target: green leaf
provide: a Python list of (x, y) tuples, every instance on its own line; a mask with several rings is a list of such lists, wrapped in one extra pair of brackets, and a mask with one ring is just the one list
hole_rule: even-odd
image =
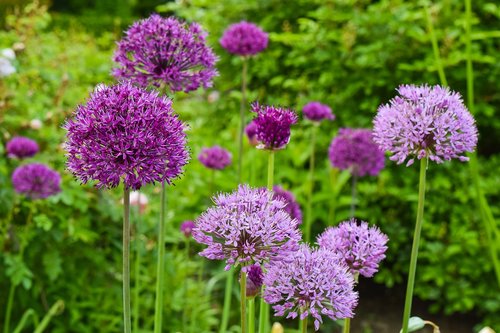
[[(408, 332), (414, 332), (421, 329), (425, 326), (425, 321), (422, 319), (418, 317), (412, 317), (409, 319), (408, 328)], [(400, 330), (400, 333), (403, 331), (401, 330)]]
[(42, 260), (44, 267), (46, 273), (51, 281), (53, 281), (59, 276), (62, 271), (62, 266), (61, 268), (62, 260), (58, 252), (54, 250), (50, 250), (52, 251), (47, 252), (43, 255)]

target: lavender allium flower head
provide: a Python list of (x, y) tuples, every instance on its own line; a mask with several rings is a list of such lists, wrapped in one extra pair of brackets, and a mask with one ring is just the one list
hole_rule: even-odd
[(251, 56), (263, 51), (268, 45), (268, 34), (263, 31), (260, 27), (250, 22), (242, 21), (242, 22), (230, 25), (225, 31), (219, 43), (230, 53), (242, 56)]
[(342, 170), (350, 170), (351, 174), (361, 177), (367, 175), (376, 176), (383, 169), (385, 157), (384, 153), (372, 139), (372, 131), (368, 129), (361, 129), (341, 128), (337, 136), (333, 139), (329, 148), (329, 157), (331, 165)]
[(181, 232), (188, 238), (191, 237), (192, 231), (195, 226), (195, 224), (193, 221), (189, 220), (187, 220), (182, 223), (180, 227)]
[(310, 120), (315, 122), (319, 122), (323, 120), (334, 120), (335, 116), (332, 112), (331, 108), (327, 105), (323, 104), (319, 102), (314, 101), (310, 102), (303, 107), (303, 113), (305, 117)]
[(6, 149), (8, 157), (14, 158), (18, 158), (20, 159), (34, 156), (39, 150), (39, 146), (34, 140), (24, 137), (14, 137), (9, 141), (8, 141), (6, 145)]
[(326, 249), (311, 249), (306, 245), (302, 245), (299, 250), (290, 255), (290, 261), (275, 261), (266, 266), (267, 272), (264, 277), (264, 287), (263, 297), (266, 302), (273, 305), (276, 317), (287, 315), (287, 318), (295, 318), (299, 315), (301, 320), (310, 315), (314, 318), (315, 329), (318, 330), (323, 320), (321, 315), (325, 315), (334, 320), (342, 318), (352, 318), (354, 309), (357, 304), (358, 294), (353, 290), (354, 284), (353, 275), (348, 271), (348, 267), (344, 265), (339, 256)]
[(271, 150), (277, 150), (285, 148), (290, 139), (290, 129), (291, 125), (296, 123), (298, 119), (297, 115), (292, 111), (288, 109), (273, 106), (261, 105), (258, 103), (252, 103), (252, 111), (257, 114), (253, 121), (256, 125), (257, 140), (261, 143), (256, 148)]
[(159, 96), (157, 92), (149, 91), (136, 87), (127, 82), (112, 86), (98, 85), (85, 105), (78, 106), (73, 119), (69, 119), (63, 127), (68, 131), (65, 146), (68, 158), (68, 169), (84, 183), (93, 180), (97, 181), (96, 187), (116, 188), (122, 179), (126, 187), (137, 190), (147, 183), (162, 182), (169, 184), (182, 173), (182, 167), (188, 163), (189, 156), (186, 146), (186, 136), (183, 130), (183, 124), (173, 110), (170, 99)]
[(287, 191), (280, 186), (273, 186), (273, 198), (283, 200), (286, 204), (284, 210), (289, 214), (291, 218), (297, 220), (298, 224), (302, 224), (302, 213), (299, 205), (294, 196), (292, 192)]
[(12, 175), (12, 181), (15, 191), (20, 194), (23, 194), (32, 199), (43, 199), (61, 192), (60, 184), (61, 180), (60, 174), (43, 164), (37, 163), (33, 163), (20, 166), (15, 169)]
[(421, 85), (401, 85), (398, 89), (399, 95), (394, 98), (387, 104), (380, 106), (374, 121), (374, 140), (382, 150), (387, 150), (394, 154), (389, 158), (399, 164), (408, 160), (406, 166), (413, 164), (415, 158), (419, 159), (428, 158), (437, 163), (441, 163), (446, 160), (457, 158), (461, 161), (466, 161), (470, 159), (462, 154), (466, 152), (474, 152), (477, 143), (478, 135), (474, 118), (464, 105), (461, 96), (445, 87)]
[(340, 255), (353, 273), (358, 273), (366, 277), (372, 277), (378, 270), (379, 262), (384, 259), (387, 248), (388, 237), (375, 226), (369, 227), (367, 223), (363, 221), (359, 225), (354, 218), (349, 221), (346, 221), (335, 227), (329, 227), (318, 237), (317, 241), (320, 247), (330, 250)]
[(218, 74), (214, 66), (217, 59), (213, 51), (206, 43), (206, 32), (196, 23), (189, 24), (180, 21), (173, 17), (164, 18), (154, 13), (148, 18), (136, 22), (126, 31), (125, 36), (118, 44), (113, 59), (121, 66), (113, 71), (113, 75), (118, 79), (131, 79), (134, 83), (144, 87), (151, 85), (158, 87), (164, 84), (172, 91), (181, 91), (188, 92), (197, 89), (201, 86), (205, 88), (212, 86), (212, 78)]
[(203, 148), (201, 152), (198, 157), (199, 161), (206, 167), (210, 169), (221, 170), (225, 168), (231, 164), (232, 160), (232, 156), (230, 152), (226, 150), (219, 146), (214, 146), (209, 148)]
[(292, 219), (284, 209), (286, 203), (281, 200), (272, 198), (272, 193), (264, 188), (251, 188), (246, 185), (240, 185), (237, 190), (229, 194), (220, 194), (214, 197), (215, 206), (208, 209), (195, 221), (196, 226), (193, 231), (193, 238), (200, 243), (209, 246), (199, 254), (209, 259), (226, 260), (226, 270), (235, 265), (241, 264), (245, 270), (252, 264), (261, 264), (268, 261), (277, 260), (282, 260), (291, 252), (297, 250), (301, 235), (297, 227), (297, 221)]
[(252, 264), (254, 265), (249, 266), (247, 270), (248, 274), (247, 276), (246, 295), (248, 297), (254, 297), (260, 294), (261, 289), (263, 282), (263, 277), (264, 275), (261, 266), (257, 264)]
[(256, 146), (258, 144), (257, 135), (257, 125), (253, 119), (252, 121), (248, 123), (248, 124), (245, 128), (245, 132), (248, 138), (249, 142), (252, 146)]

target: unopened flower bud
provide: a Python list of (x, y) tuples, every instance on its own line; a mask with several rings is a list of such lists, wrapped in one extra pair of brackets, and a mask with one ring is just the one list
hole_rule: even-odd
[(246, 295), (247, 297), (252, 298), (260, 294), (262, 283), (263, 285), (263, 273), (261, 268), (259, 264), (254, 264), (249, 267), (247, 271), (247, 276)]
[(30, 128), (34, 130), (38, 130), (41, 129), (42, 125), (42, 121), (39, 119), (32, 119), (29, 124)]
[(282, 325), (280, 323), (276, 322), (275, 322), (272, 327), (271, 333), (284, 333), (284, 329)]

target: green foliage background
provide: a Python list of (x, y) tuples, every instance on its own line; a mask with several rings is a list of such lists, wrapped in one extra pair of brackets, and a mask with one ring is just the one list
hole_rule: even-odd
[[(309, 101), (318, 100), (331, 105), (338, 119), (321, 125), (317, 140), (313, 224), (314, 234), (349, 217), (350, 193), (348, 174), (332, 170), (327, 159), (328, 146), (339, 127), (369, 127), (379, 105), (388, 101), (400, 83), (440, 83), (421, 1), (368, 0), (226, 1), (196, 0), (164, 3), (156, 8), (164, 15), (175, 15), (190, 21), (198, 21), (209, 33), (209, 41), (219, 56), (219, 75), (210, 91), (175, 96), (174, 106), (189, 126), (189, 143), (193, 158), (181, 180), (169, 190), (168, 201), (166, 317), (164, 331), (173, 332), (183, 329), (183, 308), (190, 319), (187, 332), (210, 332), (216, 329), (220, 316), (224, 272), (221, 265), (195, 256), (200, 247), (191, 243), (190, 260), (186, 260), (186, 243), (178, 228), (183, 220), (196, 218), (210, 203), (210, 174), (196, 159), (201, 147), (220, 144), (236, 155), (241, 61), (225, 52), (217, 42), (227, 25), (244, 19), (257, 23), (270, 33), (270, 48), (250, 61), (250, 99), (300, 108)], [(48, 13), (43, 6), (29, 6), (5, 16), (5, 29), (0, 32), (0, 49), (18, 44), (16, 66), (18, 73), (0, 81), (0, 266), (0, 324), (3, 320), (10, 285), (16, 284), (12, 329), (30, 307), (42, 317), (59, 298), (65, 302), (64, 315), (53, 317), (49, 332), (117, 332), (121, 326), (121, 190), (99, 191), (88, 185), (83, 187), (64, 170), (63, 131), (60, 126), (98, 82), (111, 83), (112, 51), (124, 28), (139, 14), (148, 15), (148, 8), (132, 2), (113, 12), (104, 0), (91, 11), (83, 1), (70, 1), (67, 9), (55, 5), (53, 9), (77, 11), (80, 17), (58, 12)], [(425, 218), (416, 285), (417, 296), (432, 302), (432, 310), (446, 313), (473, 312), (485, 323), (499, 327), (500, 298), (487, 246), (487, 240), (475, 203), (469, 165), (455, 161), (429, 167)], [(499, 68), (498, 53), (500, 30), (494, 30), (500, 15), (500, 7), (493, 1), (473, 1), (473, 51), (477, 121), (480, 135), (479, 156), (482, 186), (495, 216), (500, 216), (500, 166)], [(389, 161), (379, 177), (360, 179), (357, 217), (378, 225), (390, 238), (388, 254), (374, 280), (390, 288), (405, 281), (416, 209), (418, 176), (416, 167), (405, 168)], [(19, 162), (6, 158), (3, 145), (14, 135), (25, 135), (38, 141), (42, 150), (33, 160), (46, 163), (63, 173), (63, 193), (46, 201), (29, 202), (15, 197), (9, 177)], [(459, 0), (445, 0), (428, 3), (450, 87), (465, 96), (464, 4)], [(140, 295), (141, 327), (150, 332), (153, 320), (158, 192), (153, 186), (145, 188), (151, 202), (133, 234), (133, 248), (137, 243), (141, 254)], [(294, 127), (289, 148), (277, 154), (276, 181), (294, 193), (304, 208), (307, 189), (307, 172), (310, 153), (310, 125), (303, 121)], [(264, 186), (266, 154), (246, 145), (244, 178), (254, 186)], [(236, 187), (236, 166), (215, 175), (216, 191), (230, 191)], [(31, 119), (43, 120), (40, 131), (29, 128)], [(238, 332), (235, 310), (231, 329)]]

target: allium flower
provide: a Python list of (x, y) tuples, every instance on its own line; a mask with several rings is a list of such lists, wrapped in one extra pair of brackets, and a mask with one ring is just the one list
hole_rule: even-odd
[(320, 247), (330, 250), (340, 255), (353, 273), (358, 273), (366, 277), (370, 277), (378, 271), (379, 262), (384, 259), (387, 248), (388, 237), (375, 226), (369, 227), (367, 223), (362, 221), (359, 226), (354, 218), (342, 223), (336, 227), (329, 227), (318, 237), (317, 241)]
[(182, 173), (182, 167), (188, 162), (189, 156), (186, 147), (186, 136), (183, 130), (183, 124), (172, 109), (170, 99), (159, 96), (157, 92), (151, 92), (132, 86), (129, 82), (112, 86), (98, 85), (85, 105), (78, 106), (73, 119), (68, 120), (64, 127), (68, 131), (65, 146), (68, 158), (68, 169), (85, 184), (90, 180), (98, 181), (97, 187), (115, 188), (122, 179), (126, 187), (137, 190), (146, 183), (165, 182), (169, 184)]
[(242, 56), (251, 56), (263, 51), (268, 45), (268, 34), (256, 25), (250, 22), (242, 21), (242, 22), (230, 25), (225, 31), (219, 43), (230, 53)]
[(182, 223), (180, 227), (181, 232), (188, 238), (191, 237), (192, 231), (195, 226), (195, 224), (193, 221), (189, 220), (187, 220)]
[(332, 120), (336, 119), (331, 109), (328, 105), (323, 104), (319, 102), (314, 101), (310, 102), (303, 107), (303, 113), (306, 118), (312, 121), (319, 122), (326, 119), (328, 120)]
[(3, 58), (10, 60), (15, 60), (16, 58), (16, 56), (14, 50), (9, 48), (5, 48), (7, 49), (2, 49), (0, 52), (0, 57)]
[(261, 264), (265, 261), (283, 259), (288, 253), (297, 249), (301, 235), (297, 227), (297, 221), (292, 219), (284, 209), (286, 203), (277, 199), (272, 199), (272, 193), (264, 188), (253, 189), (246, 185), (240, 185), (237, 190), (229, 194), (220, 194), (214, 197), (215, 206), (208, 209), (196, 220), (196, 225), (193, 231), (193, 237), (198, 242), (209, 246), (199, 254), (209, 259), (226, 260), (226, 271), (233, 265), (247, 266), (253, 264)]
[(302, 213), (300, 207), (293, 194), (293, 193), (285, 190), (280, 186), (273, 186), (273, 199), (279, 199), (283, 200), (286, 204), (284, 210), (289, 214), (292, 219), (296, 219), (298, 222), (298, 224), (302, 224)]
[(35, 163), (20, 166), (15, 169), (12, 175), (12, 181), (15, 191), (20, 194), (23, 194), (32, 199), (43, 199), (61, 192), (60, 184), (61, 180), (60, 174), (43, 164)]
[(468, 157), (461, 154), (474, 151), (478, 138), (477, 130), (474, 119), (463, 103), (461, 96), (445, 87), (421, 85), (402, 85), (397, 89), (400, 95), (392, 99), (388, 104), (380, 106), (374, 121), (374, 140), (382, 150), (387, 150), (394, 154), (389, 158), (399, 164), (408, 159), (407, 166), (413, 164), (415, 158), (428, 158), (437, 163), (441, 163), (446, 160), (457, 158), (461, 161), (468, 161)]
[(247, 283), (246, 288), (246, 296), (249, 297), (254, 297), (260, 294), (261, 289), (263, 282), (263, 277), (264, 275), (261, 266), (257, 264), (255, 264), (248, 267)]
[(264, 299), (267, 303), (272, 304), (276, 316), (288, 316), (285, 318), (295, 318), (299, 315), (301, 320), (310, 315), (314, 318), (315, 329), (318, 330), (322, 321), (322, 314), (334, 320), (342, 318), (352, 318), (354, 308), (357, 304), (358, 294), (353, 290), (354, 284), (354, 278), (338, 256), (326, 249), (310, 249), (307, 245), (302, 245), (299, 250), (290, 255), (290, 261), (277, 261), (270, 263), (267, 267), (267, 272), (264, 277)]
[[(132, 206), (139, 206), (139, 212), (142, 213), (144, 212), (148, 205), (149, 201), (148, 197), (143, 193), (138, 191), (131, 191), (129, 198), (131, 207)], [(124, 201), (122, 198), (121, 202), (123, 205)]]
[(376, 176), (383, 169), (385, 157), (383, 151), (373, 142), (372, 135), (372, 131), (368, 129), (361, 129), (341, 128), (337, 136), (332, 141), (329, 150), (329, 156), (332, 166), (344, 170), (350, 169), (351, 174), (361, 177), (367, 175)]
[(9, 76), (17, 71), (16, 70), (16, 69), (12, 64), (9, 59), (1, 57), (0, 58), (0, 78)]
[(258, 144), (257, 137), (257, 126), (254, 120), (248, 123), (248, 124), (245, 128), (245, 132), (248, 138), (249, 142), (252, 146), (256, 146)]
[(257, 147), (261, 149), (274, 150), (283, 149), (288, 143), (290, 139), (290, 129), (291, 125), (296, 123), (298, 119), (297, 115), (292, 111), (288, 109), (264, 105), (262, 106), (255, 102), (252, 106), (252, 111), (258, 114), (253, 120), (256, 125), (257, 139), (261, 144)]
[(172, 91), (181, 91), (188, 92), (197, 89), (201, 86), (205, 88), (212, 86), (212, 78), (217, 75), (217, 71), (214, 67), (217, 58), (210, 47), (206, 43), (206, 32), (196, 23), (188, 24), (180, 21), (173, 17), (163, 18), (156, 13), (147, 18), (134, 23), (126, 32), (126, 36), (119, 42), (113, 59), (121, 66), (113, 71), (113, 75), (119, 79), (130, 79), (135, 83), (145, 87), (149, 85), (159, 86), (164, 84)]
[(41, 120), (39, 119), (32, 119), (29, 124), (30, 128), (34, 130), (38, 130), (41, 129), (42, 125), (43, 125)]
[(209, 148), (203, 148), (201, 152), (198, 157), (199, 161), (206, 167), (210, 169), (221, 170), (225, 168), (231, 164), (232, 160), (232, 156), (230, 152), (226, 150), (219, 146), (214, 146)]
[(9, 157), (14, 158), (18, 158), (20, 159), (34, 156), (39, 150), (39, 146), (34, 140), (24, 137), (13, 137), (6, 145), (6, 150)]

